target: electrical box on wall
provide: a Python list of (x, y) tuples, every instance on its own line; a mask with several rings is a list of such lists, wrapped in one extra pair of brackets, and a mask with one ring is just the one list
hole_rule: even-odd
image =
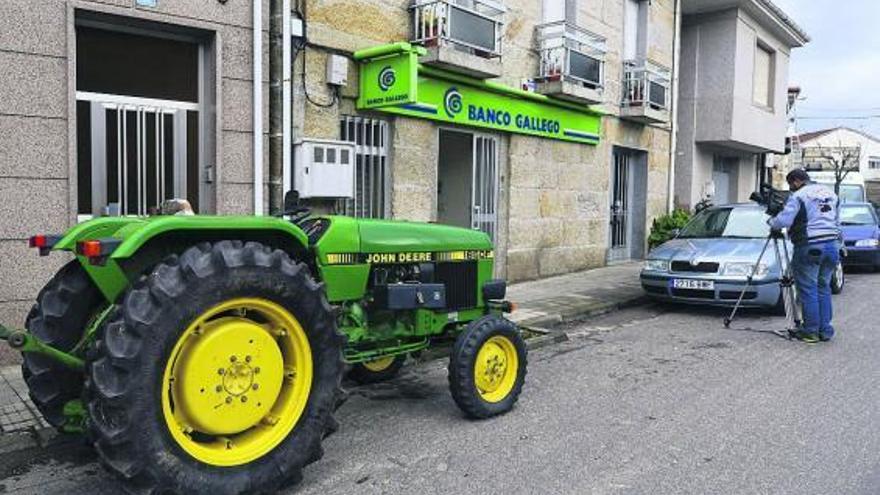
[(293, 188), (297, 190), (302, 198), (354, 198), (354, 144), (349, 142), (326, 140), (307, 140), (295, 146), (294, 155), (294, 179)]
[(330, 54), (327, 59), (326, 76), (327, 84), (338, 86), (343, 86), (347, 85), (348, 65), (348, 59), (342, 55)]

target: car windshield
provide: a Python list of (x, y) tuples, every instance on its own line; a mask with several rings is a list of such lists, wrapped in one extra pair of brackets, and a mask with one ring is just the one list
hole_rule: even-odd
[(681, 231), (679, 238), (763, 238), (769, 234), (769, 227), (766, 222), (768, 217), (761, 209), (749, 207), (722, 207), (704, 210), (695, 216)]
[(872, 225), (877, 224), (871, 207), (864, 205), (845, 205), (840, 207), (840, 219), (841, 225)]
[[(841, 184), (838, 196), (842, 203), (855, 202), (861, 202), (865, 201), (865, 195), (863, 186), (856, 184)], [(833, 191), (834, 187), (833, 184), (827, 183), (817, 183), (829, 188)]]

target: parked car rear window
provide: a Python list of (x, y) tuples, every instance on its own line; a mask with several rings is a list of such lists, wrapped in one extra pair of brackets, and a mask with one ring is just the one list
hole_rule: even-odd
[(840, 221), (842, 225), (873, 225), (877, 223), (871, 207), (864, 205), (842, 205), (840, 209)]
[(719, 207), (705, 210), (696, 215), (680, 233), (679, 238), (763, 238), (769, 234), (769, 227), (766, 222), (767, 216), (762, 209), (747, 207)]
[[(865, 191), (863, 186), (855, 184), (841, 184), (840, 186), (838, 195), (841, 203), (854, 202), (862, 202), (866, 201), (865, 196)], [(834, 184), (828, 183), (822, 183), (820, 182), (816, 184), (824, 186), (833, 191), (834, 189)]]

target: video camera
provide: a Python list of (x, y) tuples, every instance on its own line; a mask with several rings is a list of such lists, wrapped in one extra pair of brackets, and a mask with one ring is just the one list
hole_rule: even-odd
[(754, 192), (750, 195), (749, 199), (765, 207), (766, 213), (770, 216), (775, 216), (782, 211), (791, 193), (790, 191), (777, 190), (768, 184), (762, 184), (760, 190)]

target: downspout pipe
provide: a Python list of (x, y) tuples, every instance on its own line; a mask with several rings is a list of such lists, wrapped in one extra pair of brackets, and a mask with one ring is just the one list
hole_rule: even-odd
[(291, 21), (291, 0), (282, 0), (282, 93), (282, 160), (281, 175), (277, 180), (282, 185), (279, 192), (281, 198), (277, 200), (279, 210), (283, 208), (283, 196), (289, 187), (289, 176), (291, 168), (292, 138), (292, 67), (293, 63), (292, 54)]
[(262, 82), (262, 55), (263, 51), (262, 40), (262, 0), (253, 0), (253, 99), (252, 104), (253, 134), (253, 161), (254, 215), (259, 216), (263, 214), (263, 134), (262, 103), (263, 99)]
[(668, 179), (667, 190), (667, 213), (671, 213), (675, 207), (675, 176), (677, 153), (677, 142), (678, 128), (677, 109), (679, 97), (679, 75), (681, 40), (681, 0), (676, 0), (674, 10), (673, 64), (670, 118), (671, 122), (670, 137), (670, 148)]
[(283, 46), (284, 32), (284, 9), (282, 0), (270, 0), (269, 53), (269, 150), (268, 204), (270, 214), (276, 214), (282, 210), (282, 177), (284, 146), (283, 86), (284, 66)]

